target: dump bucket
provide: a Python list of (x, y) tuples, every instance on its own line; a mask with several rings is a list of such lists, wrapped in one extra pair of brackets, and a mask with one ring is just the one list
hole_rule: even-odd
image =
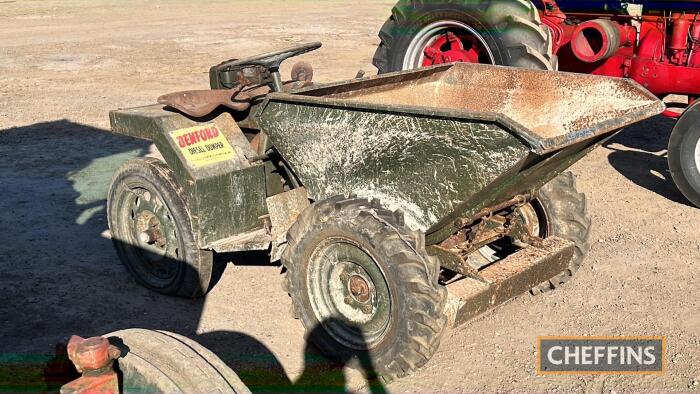
[(607, 138), (625, 126), (660, 113), (665, 107), (657, 98), (632, 80), (571, 73), (549, 72), (472, 64), (453, 64), (336, 83), (295, 92), (270, 94), (258, 114), (259, 124), (305, 186), (311, 198), (320, 200), (336, 195), (351, 195), (379, 199), (386, 208), (403, 210), (408, 226), (427, 233), (429, 242), (439, 242), (450, 234), (454, 220), (507, 200), (518, 194), (535, 191)]

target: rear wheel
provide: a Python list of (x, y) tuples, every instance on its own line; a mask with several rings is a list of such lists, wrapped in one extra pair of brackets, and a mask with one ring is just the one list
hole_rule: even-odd
[(250, 393), (248, 389), (233, 371), (214, 354), (196, 342), (180, 335), (168, 332), (142, 329), (128, 329), (105, 335), (122, 353), (116, 363), (120, 376), (121, 393)]
[(165, 294), (192, 298), (202, 296), (207, 290), (211, 280), (213, 261), (213, 252), (197, 249), (189, 215), (182, 190), (176, 182), (171, 170), (160, 160), (151, 158), (128, 160), (115, 174), (109, 189), (107, 203), (108, 221), (114, 245), (120, 258), (139, 283), (150, 289)]
[(574, 175), (570, 172), (565, 172), (555, 178), (539, 190), (537, 198), (531, 204), (534, 215), (531, 222), (535, 224), (540, 237), (556, 236), (573, 242), (575, 247), (573, 257), (567, 269), (559, 274), (532, 289), (532, 293), (536, 294), (552, 290), (569, 280), (579, 269), (589, 248), (589, 240), (591, 221), (588, 215), (585, 194), (577, 192)]
[(424, 251), (424, 234), (410, 231), (403, 225), (403, 216), (399, 213), (385, 210), (376, 202), (371, 203), (363, 199), (344, 199), (339, 197), (315, 204), (302, 213), (288, 234), (288, 245), (281, 260), (287, 269), (288, 289), (296, 311), (309, 334), (309, 339), (322, 353), (339, 362), (345, 363), (355, 356), (361, 357), (366, 354), (370, 357), (378, 374), (385, 380), (405, 376), (425, 364), (436, 351), (446, 323), (446, 318), (443, 313), (446, 289), (438, 284), (439, 262)]
[(538, 11), (529, 0), (432, 1), (422, 0), (400, 0), (393, 9), (391, 17), (383, 26), (379, 34), (381, 42), (374, 56), (374, 63), (380, 73), (411, 69), (452, 62), (470, 62), (549, 70), (554, 69), (549, 29), (541, 25)]
[(679, 119), (672, 132), (669, 143), (668, 152), (668, 156), (669, 168), (673, 179), (678, 188), (685, 197), (695, 206), (700, 207), (700, 101), (687, 109)]

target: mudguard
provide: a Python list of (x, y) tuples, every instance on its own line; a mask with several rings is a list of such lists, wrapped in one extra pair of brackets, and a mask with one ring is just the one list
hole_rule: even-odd
[(199, 247), (223, 252), (239, 250), (266, 249), (271, 240), (263, 220), (267, 216), (265, 170), (260, 161), (250, 161), (256, 154), (230, 114), (224, 112), (196, 121), (178, 113), (165, 110), (162, 104), (109, 112), (112, 132), (152, 141), (168, 165), (173, 171), (180, 186), (186, 191), (192, 224)]

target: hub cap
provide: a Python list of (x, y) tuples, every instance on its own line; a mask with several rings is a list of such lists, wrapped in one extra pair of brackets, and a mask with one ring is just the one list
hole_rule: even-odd
[(376, 345), (381, 339), (389, 326), (391, 309), (389, 289), (382, 271), (372, 256), (355, 242), (344, 238), (330, 238), (321, 243), (314, 249), (309, 264), (309, 273), (307, 277), (307, 286), (310, 303), (318, 321), (322, 322), (324, 330), (338, 342), (350, 348), (362, 350)]
[(126, 200), (124, 205), (130, 236), (129, 242), (134, 248), (139, 256), (138, 263), (133, 265), (134, 269), (138, 271), (140, 277), (157, 287), (167, 286), (176, 276), (179, 268), (178, 264), (179, 252), (177, 231), (171, 215), (167, 207), (159, 197), (150, 191), (142, 188), (131, 189), (130, 195)]
[(438, 21), (423, 28), (414, 38), (408, 46), (404, 60), (403, 69), (407, 70), (439, 64), (455, 62), (462, 62), (495, 64), (494, 58), (484, 38), (473, 28), (461, 22), (453, 21)]

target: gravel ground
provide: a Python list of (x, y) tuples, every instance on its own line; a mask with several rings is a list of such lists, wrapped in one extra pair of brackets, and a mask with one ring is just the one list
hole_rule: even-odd
[[(24, 0), (0, 2), (0, 273), (0, 390), (11, 390), (6, 378), (38, 379), (41, 372), (22, 364), (31, 359), (41, 365), (70, 334), (89, 336), (129, 327), (159, 328), (178, 332), (198, 340), (218, 354), (256, 391), (307, 390), (332, 387), (365, 390), (361, 376), (331, 367), (306, 345), (300, 322), (289, 315), (289, 298), (281, 289), (280, 268), (266, 264), (265, 255), (247, 254), (221, 260), (219, 281), (205, 300), (193, 301), (162, 297), (136, 285), (119, 262), (108, 240), (102, 236), (106, 228), (104, 208), (105, 190), (112, 172), (123, 160), (148, 153), (146, 143), (108, 134), (107, 110), (152, 103), (160, 93), (207, 87), (207, 67), (227, 58), (245, 56), (312, 40), (324, 41), (324, 48), (303, 58), (314, 64), (319, 82), (350, 78), (361, 68), (374, 73), (370, 60), (378, 41), (376, 35), (394, 1), (359, 0), (354, 2), (328, 1), (135, 1)], [(439, 352), (422, 370), (385, 387), (390, 392), (685, 392), (700, 389), (700, 321), (698, 297), (700, 246), (695, 225), (700, 222), (700, 210), (688, 205), (672, 183), (666, 168), (665, 147), (673, 122), (657, 117), (627, 129), (573, 167), (580, 190), (586, 192), (593, 221), (592, 246), (587, 263), (574, 280), (559, 290), (537, 297), (523, 296), (445, 335)], [(667, 339), (667, 373), (659, 376), (620, 376), (594, 375), (543, 377), (535, 376), (535, 344), (538, 335), (664, 335)]]

